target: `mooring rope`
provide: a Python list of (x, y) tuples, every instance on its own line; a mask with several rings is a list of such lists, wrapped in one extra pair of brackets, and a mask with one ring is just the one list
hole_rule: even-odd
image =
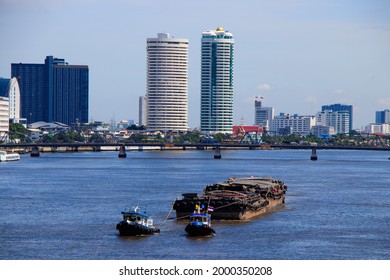
[(174, 203), (173, 203), (171, 208), (168, 214), (162, 223), (161, 223), (156, 227), (159, 227), (165, 223), (168, 219), (173, 209)]

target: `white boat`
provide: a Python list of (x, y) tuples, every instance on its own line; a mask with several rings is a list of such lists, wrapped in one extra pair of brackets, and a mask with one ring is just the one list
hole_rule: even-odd
[(0, 162), (9, 161), (16, 161), (20, 159), (20, 155), (17, 153), (8, 153), (4, 151), (0, 151)]

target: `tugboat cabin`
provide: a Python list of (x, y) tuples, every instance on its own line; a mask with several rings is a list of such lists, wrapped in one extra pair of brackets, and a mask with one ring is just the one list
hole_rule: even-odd
[(190, 224), (193, 225), (198, 225), (200, 226), (204, 224), (209, 225), (210, 225), (210, 216), (206, 214), (205, 214), (194, 213), (190, 215)]
[(139, 224), (148, 227), (152, 227), (153, 225), (153, 219), (150, 218), (147, 214), (134, 211), (129, 211), (131, 212), (121, 212), (125, 221), (130, 224)]

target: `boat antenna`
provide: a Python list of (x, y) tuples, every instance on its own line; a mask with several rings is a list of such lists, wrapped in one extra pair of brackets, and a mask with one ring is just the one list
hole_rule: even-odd
[(209, 206), (211, 197), (209, 195), (208, 199), (209, 198), (208, 200), (206, 213), (207, 215), (209, 211)]

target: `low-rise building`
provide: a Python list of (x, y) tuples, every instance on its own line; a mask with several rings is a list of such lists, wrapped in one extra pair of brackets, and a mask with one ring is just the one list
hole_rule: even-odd
[(332, 135), (336, 134), (334, 128), (335, 127), (330, 126), (320, 125), (316, 125), (312, 127), (311, 132), (311, 133), (317, 137), (320, 137), (326, 135)]
[(386, 134), (390, 134), (390, 124), (379, 124), (371, 123), (365, 127), (365, 132), (370, 134), (381, 133)]

